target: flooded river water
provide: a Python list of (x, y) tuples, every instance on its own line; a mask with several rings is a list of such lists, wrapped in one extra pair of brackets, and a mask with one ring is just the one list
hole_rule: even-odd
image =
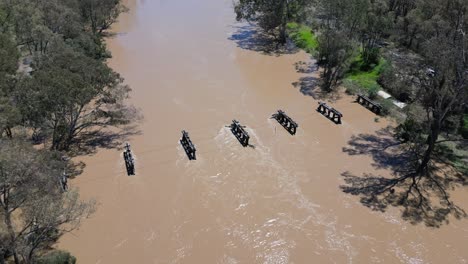
[[(468, 223), (456, 220), (437, 229), (403, 221), (399, 209), (391, 208), (384, 213), (372, 211), (361, 204), (358, 198), (342, 192), (339, 187), (343, 182), (342, 173), (388, 175), (390, 171), (373, 165), (373, 158), (367, 155), (350, 155), (343, 150), (353, 135), (370, 134), (389, 125), (384, 121), (374, 122), (375, 115), (346, 96), (330, 103), (344, 114), (343, 124), (336, 125), (316, 112), (317, 100), (310, 96), (307, 88), (314, 80), (315, 73), (299, 73), (295, 66), (299, 62), (311, 63), (309, 56), (300, 51), (278, 56), (259, 53), (257, 43), (251, 38), (252, 28), (235, 22), (231, 0), (128, 0), (130, 12), (122, 15), (114, 30), (119, 33), (107, 42), (113, 56), (109, 63), (133, 89), (130, 101), (141, 110), (144, 118), (139, 126), (141, 133), (128, 139), (136, 156), (136, 176), (126, 177), (121, 150), (100, 150), (97, 154), (82, 158), (87, 165), (84, 173), (72, 181), (71, 185), (79, 188), (83, 198), (96, 198), (99, 205), (95, 214), (83, 222), (80, 229), (64, 236), (58, 245), (78, 257), (78, 263), (415, 263), (467, 263)], [(300, 125), (297, 135), (291, 136), (275, 121), (268, 118), (278, 109), (284, 109)], [(226, 127), (235, 118), (248, 127), (253, 147), (243, 148)], [(198, 149), (196, 161), (189, 161), (178, 141), (184, 128)]]

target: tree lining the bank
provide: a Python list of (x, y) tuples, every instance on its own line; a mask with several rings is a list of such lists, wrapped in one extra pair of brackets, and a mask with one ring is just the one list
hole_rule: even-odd
[[(81, 218), (86, 217), (94, 211), (94, 203), (90, 201), (81, 201), (76, 190), (71, 189), (63, 193), (59, 180), (66, 172), (70, 177), (79, 174), (79, 166), (62, 157), (85, 150), (87, 145), (106, 144), (112, 136), (103, 132), (106, 128), (126, 126), (137, 115), (136, 111), (124, 102), (131, 88), (123, 84), (123, 78), (105, 64), (110, 55), (103, 38), (108, 35), (107, 31), (121, 13), (126, 11), (120, 0), (0, 0), (0, 146), (2, 150), (0, 158), (0, 264), (10, 260), (16, 263), (48, 263), (59, 260), (73, 261), (73, 257), (63, 252), (49, 253), (53, 245), (62, 234), (78, 227)], [(43, 144), (35, 149), (32, 144)]]

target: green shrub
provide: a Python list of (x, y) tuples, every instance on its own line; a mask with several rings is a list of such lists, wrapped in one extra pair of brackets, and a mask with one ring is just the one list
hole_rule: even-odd
[(314, 55), (318, 47), (318, 41), (316, 35), (315, 35), (310, 27), (304, 25), (300, 25), (296, 23), (288, 23), (287, 26), (288, 35), (296, 45), (298, 47), (305, 50), (307, 52)]
[(360, 93), (365, 93), (365, 90), (360, 86), (356, 83), (348, 79), (344, 79), (346, 80), (343, 80), (342, 85), (346, 88), (345, 92), (349, 95), (356, 95)]
[(59, 250), (55, 250), (41, 257), (37, 262), (39, 264), (75, 264), (77, 259), (68, 252)]
[(380, 56), (380, 49), (378, 48), (371, 48), (367, 53), (367, 57), (366, 55), (364, 59), (363, 57), (360, 67), (360, 70), (364, 71), (368, 71), (374, 68), (375, 68), (375, 66), (379, 64)]
[(368, 90), (376, 86), (378, 86), (381, 90), (381, 86), (377, 82), (379, 78), (381, 73), (388, 67), (386, 59), (381, 58), (378, 63), (378, 64), (373, 66), (370, 70), (364, 71), (364, 63), (362, 57), (362, 55), (358, 55), (353, 61), (345, 77), (346, 79), (367, 90)]

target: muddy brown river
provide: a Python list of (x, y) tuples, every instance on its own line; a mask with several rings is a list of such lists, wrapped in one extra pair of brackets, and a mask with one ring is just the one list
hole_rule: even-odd
[[(317, 102), (307, 88), (312, 86), (316, 73), (301, 73), (296, 70), (297, 63), (312, 63), (311, 57), (300, 51), (278, 56), (261, 53), (258, 41), (252, 38), (253, 27), (235, 22), (231, 0), (128, 0), (129, 13), (123, 15), (114, 29), (118, 34), (107, 42), (113, 56), (109, 63), (133, 89), (130, 102), (139, 108), (144, 116), (139, 126), (141, 133), (128, 139), (136, 156), (136, 176), (126, 177), (121, 150), (99, 150), (97, 154), (82, 158), (86, 165), (84, 173), (72, 181), (71, 185), (78, 188), (84, 198), (96, 198), (99, 205), (95, 214), (82, 222), (81, 228), (64, 236), (58, 245), (78, 257), (78, 263), (358, 263), (466, 263), (468, 259), (468, 225), (466, 220), (453, 220), (436, 229), (402, 220), (400, 208), (389, 208), (385, 213), (373, 211), (361, 204), (358, 197), (343, 193), (339, 187), (343, 182), (342, 173), (390, 175), (391, 171), (373, 165), (374, 161), (370, 155), (350, 155), (342, 150), (353, 135), (372, 134), (388, 125), (387, 121), (374, 122), (375, 115), (344, 95), (330, 103), (344, 114), (343, 124), (336, 125), (316, 112)], [(276, 121), (268, 118), (278, 109), (284, 109), (300, 126), (296, 135), (291, 137)], [(242, 147), (226, 126), (234, 119), (247, 126), (253, 147)], [(187, 130), (198, 150), (196, 161), (189, 161), (179, 142), (182, 129)], [(467, 192), (462, 189), (455, 198), (466, 202)]]

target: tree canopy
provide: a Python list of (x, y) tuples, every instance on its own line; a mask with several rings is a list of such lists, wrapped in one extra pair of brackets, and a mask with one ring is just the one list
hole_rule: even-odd
[[(51, 247), (62, 234), (78, 227), (80, 220), (94, 211), (94, 201), (80, 201), (77, 190), (65, 188), (67, 178), (78, 173), (74, 164), (63, 157), (73, 154), (72, 150), (80, 148), (86, 141), (98, 136), (99, 132), (108, 127), (118, 127), (128, 125), (136, 112), (125, 101), (131, 88), (123, 84), (123, 78), (106, 65), (106, 60), (111, 56), (106, 48), (104, 39), (110, 26), (115, 23), (119, 14), (126, 11), (120, 0), (0, 0), (0, 150), (0, 240), (0, 263), (12, 261), (16, 263), (43, 263), (51, 259), (66, 259), (74, 262), (74, 257), (62, 252), (50, 252)], [(40, 146), (32, 147), (36, 143), (44, 143)]]

